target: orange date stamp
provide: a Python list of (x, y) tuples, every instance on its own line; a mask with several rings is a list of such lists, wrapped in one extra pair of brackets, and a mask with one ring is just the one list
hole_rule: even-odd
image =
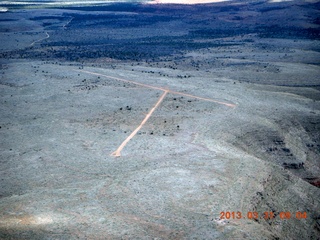
[(274, 219), (278, 217), (283, 220), (288, 219), (306, 219), (307, 217), (307, 213), (305, 212), (299, 212), (301, 211), (293, 212), (285, 211), (277, 213), (271, 211), (267, 211), (260, 214), (259, 213), (254, 211), (250, 213), (250, 211), (245, 213), (238, 211), (237, 212), (231, 211), (221, 211), (220, 214), (220, 220), (241, 219), (250, 219), (255, 220), (262, 219), (269, 220)]

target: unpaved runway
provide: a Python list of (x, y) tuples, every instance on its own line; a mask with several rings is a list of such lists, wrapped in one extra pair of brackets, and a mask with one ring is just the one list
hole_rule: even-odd
[(159, 99), (155, 105), (148, 113), (139, 126), (126, 138), (118, 148), (116, 151), (111, 154), (112, 156), (119, 157), (121, 156), (121, 152), (122, 150), (130, 140), (134, 137), (147, 121), (166, 96), (169, 93), (177, 95), (187, 96), (187, 97), (216, 103), (224, 105), (233, 108), (237, 106), (234, 104), (219, 101), (212, 99), (200, 97), (189, 94), (173, 91), (160, 87), (158, 87), (129, 80), (121, 78), (114, 77), (101, 74), (83, 70), (76, 70), (78, 71), (86, 73), (113, 79), (119, 81), (129, 83), (148, 88), (158, 90), (160, 90), (164, 92)]
[(229, 103), (216, 100), (208, 98), (202, 98), (204, 97), (195, 96), (190, 94), (174, 91), (170, 90), (170, 89), (154, 86), (137, 82), (121, 78), (114, 77), (88, 71), (82, 70), (76, 70), (78, 71), (86, 73), (104, 77), (114, 79), (118, 81), (126, 82), (127, 83), (131, 83), (140, 86), (157, 90), (166, 91), (173, 94), (186, 96), (191, 98), (200, 99), (200, 100), (212, 102), (224, 105), (232, 108), (236, 107), (236, 104)]
[(161, 103), (165, 97), (167, 95), (168, 91), (164, 91), (164, 92), (161, 96), (157, 102), (154, 106), (148, 113), (141, 123), (126, 139), (119, 147), (116, 151), (112, 153), (112, 156), (120, 157), (121, 156), (121, 152), (122, 150), (125, 146), (137, 133), (143, 126), (151, 116), (152, 114)]

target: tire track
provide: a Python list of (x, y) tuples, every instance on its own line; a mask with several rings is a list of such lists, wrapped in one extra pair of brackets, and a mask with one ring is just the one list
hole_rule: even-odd
[(44, 32), (46, 33), (46, 37), (42, 38), (31, 43), (30, 46), (31, 47), (38, 42), (42, 41), (49, 38), (51, 36), (47, 33), (49, 32)]

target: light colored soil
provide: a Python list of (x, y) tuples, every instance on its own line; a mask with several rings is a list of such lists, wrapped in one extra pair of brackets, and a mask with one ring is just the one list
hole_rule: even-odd
[[(258, 240), (263, 232), (265, 238), (301, 235), (315, 237), (316, 223), (314, 219), (319, 213), (319, 189), (300, 179), (274, 162), (269, 162), (243, 149), (244, 140), (236, 136), (242, 136), (258, 149), (266, 148), (268, 143), (259, 143), (252, 133), (248, 138), (246, 132), (260, 131), (262, 136), (274, 131), (280, 136), (287, 134), (288, 144), (295, 140), (304, 148), (304, 129), (285, 131), (278, 119), (288, 112), (304, 115), (312, 111), (318, 112), (318, 106), (310, 99), (277, 91), (258, 90), (255, 85), (228, 81), (208, 85), (208, 79), (195, 77), (184, 85), (175, 82), (172, 89), (205, 97), (209, 97), (237, 103), (237, 108), (175, 95), (169, 93), (140, 131), (125, 147), (120, 158), (109, 156), (140, 123), (159, 97), (162, 92), (134, 85), (124, 86), (118, 81), (85, 73), (79, 73), (74, 66), (58, 66), (52, 63), (21, 61), (7, 64), (1, 83), (1, 163), (2, 167), (1, 176), (1, 228), (4, 235), (16, 238), (86, 238), (97, 239), (126, 237), (131, 239), (152, 238), (224, 238), (229, 239), (249, 237)], [(266, 211), (285, 212), (307, 211), (308, 218), (304, 220), (291, 219), (282, 221), (278, 216), (273, 220), (219, 220), (221, 211), (241, 211), (244, 215), (255, 210), (261, 215)], [(124, 70), (111, 70), (88, 67), (89, 71), (161, 86), (161, 82), (155, 82), (153, 76), (146, 78), (135, 72)], [(318, 172), (318, 162), (307, 163), (307, 156), (302, 155), (311, 172)], [(206, 84), (207, 88), (199, 88), (194, 85)], [(86, 86), (96, 85), (90, 91)], [(132, 110), (126, 110), (126, 106), (130, 106)]]
[[(176, 56), (164, 57), (154, 62), (130, 62), (104, 58), (87, 60), (83, 63), (68, 62), (61, 60), (1, 59), (0, 81), (0, 239), (267, 239), (318, 239), (320, 231), (319, 148), (320, 144), (319, 65), (319, 52), (311, 50), (320, 44), (317, 40), (262, 39), (250, 34), (222, 41), (243, 41), (242, 45), (225, 46), (186, 51)], [(41, 43), (60, 40), (72, 33), (63, 30), (72, 18), (67, 17), (60, 21), (53, 20), (53, 27), (63, 31), (59, 36), (55, 35), (39, 26), (25, 24), (25, 31), (1, 32), (1, 52), (29, 48), (33, 42), (34, 51), (43, 51)], [(220, 219), (222, 212), (242, 212), (243, 219)], [(121, 157), (111, 156), (135, 129), (139, 129), (121, 149)], [(145, 35), (157, 34), (156, 28), (144, 27)], [(111, 33), (120, 38), (132, 30), (126, 30)], [(263, 219), (264, 212), (273, 212), (274, 219)], [(282, 212), (291, 212), (291, 219), (281, 219)], [(306, 213), (306, 219), (297, 219), (296, 212)], [(259, 216), (256, 220), (248, 219), (248, 215), (256, 212)], [(21, 10), (17, 19), (24, 18), (26, 13)], [(10, 29), (22, 26), (13, 22)], [(38, 16), (46, 16), (47, 12), (40, 12)], [(182, 34), (185, 30), (181, 30), (172, 34)], [(10, 39), (18, 40), (13, 45)], [(207, 39), (214, 42), (222, 39)], [(74, 40), (82, 39), (79, 34)], [(148, 113), (152, 113), (144, 123)]]

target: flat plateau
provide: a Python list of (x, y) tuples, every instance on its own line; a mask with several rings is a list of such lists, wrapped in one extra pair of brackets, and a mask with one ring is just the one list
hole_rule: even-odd
[[(298, 239), (318, 239), (320, 232), (319, 148), (320, 144), (319, 39), (310, 37), (288, 37), (277, 35), (271, 38), (266, 32), (209, 32), (204, 22), (210, 12), (196, 12), (197, 7), (185, 6), (185, 18), (173, 16), (166, 8), (179, 12), (183, 6), (145, 5), (133, 8), (107, 9), (98, 12), (79, 7), (75, 9), (16, 9), (1, 13), (0, 132), (0, 239)], [(280, 3), (267, 11), (269, 2), (260, 8), (253, 4), (248, 11), (233, 9), (233, 17), (217, 9), (215, 24), (223, 29), (229, 24), (237, 29), (240, 17), (250, 27), (257, 18), (275, 21), (279, 18), (277, 7), (298, 8), (292, 3)], [(313, 14), (315, 9), (301, 5), (301, 14)], [(112, 155), (134, 131), (135, 133), (119, 151), (116, 157)], [(297, 13), (293, 21), (310, 24)], [(227, 212), (234, 213), (237, 217), (220, 218)], [(220, 3), (207, 8), (224, 7), (229, 3)], [(265, 218), (271, 211), (275, 218)]]

